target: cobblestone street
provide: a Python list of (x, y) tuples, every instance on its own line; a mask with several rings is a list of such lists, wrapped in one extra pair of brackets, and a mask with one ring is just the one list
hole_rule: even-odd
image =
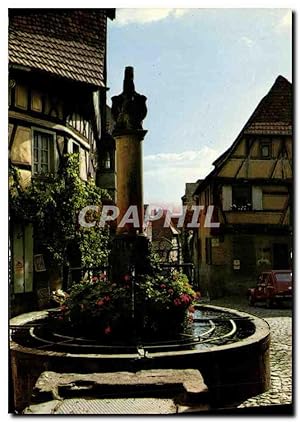
[(258, 396), (250, 398), (239, 406), (240, 408), (281, 404), (290, 404), (292, 401), (292, 307), (289, 305), (283, 305), (272, 309), (268, 309), (262, 304), (254, 307), (250, 307), (245, 300), (234, 298), (226, 298), (224, 299), (212, 300), (210, 304), (215, 305), (224, 306), (246, 312), (262, 318), (268, 322), (271, 332), (271, 347), (270, 354), (271, 376), (271, 386), (270, 390)]

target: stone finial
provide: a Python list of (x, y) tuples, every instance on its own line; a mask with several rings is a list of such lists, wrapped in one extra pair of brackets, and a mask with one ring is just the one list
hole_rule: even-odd
[(112, 97), (112, 115), (116, 123), (115, 126), (114, 132), (119, 132), (123, 130), (131, 130), (142, 129), (142, 122), (146, 116), (147, 112), (146, 103), (147, 98), (143, 95), (139, 94), (135, 91), (134, 80), (134, 70), (132, 66), (127, 66), (124, 73), (123, 91), (120, 95)]
[(124, 76), (123, 89), (123, 93), (133, 94), (135, 92), (134, 79), (134, 68), (130, 66), (127, 66), (125, 69)]

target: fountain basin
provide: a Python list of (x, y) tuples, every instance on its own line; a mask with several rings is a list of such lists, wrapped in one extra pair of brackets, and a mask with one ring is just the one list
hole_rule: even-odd
[(121, 371), (135, 372), (140, 370), (166, 368), (181, 369), (192, 368), (199, 369), (209, 390), (211, 407), (234, 405), (248, 398), (266, 391), (270, 385), (269, 351), (270, 343), (269, 325), (260, 318), (239, 311), (208, 305), (196, 305), (197, 312), (202, 313), (208, 321), (211, 314), (211, 321), (217, 326), (217, 320), (223, 320), (227, 328), (215, 336), (201, 335), (209, 330), (211, 323), (201, 322), (204, 327), (199, 331), (199, 324), (195, 323), (195, 333), (185, 341), (172, 342), (157, 344), (138, 344), (134, 347), (98, 345), (79, 343), (67, 339), (55, 341), (51, 338), (45, 338), (40, 328), (48, 315), (48, 311), (41, 311), (20, 315), (11, 320), (12, 335), (11, 344), (11, 367), (14, 396), (14, 408), (19, 412), (29, 404), (32, 390), (37, 379), (43, 371), (53, 371), (67, 373), (77, 372), (85, 373)]

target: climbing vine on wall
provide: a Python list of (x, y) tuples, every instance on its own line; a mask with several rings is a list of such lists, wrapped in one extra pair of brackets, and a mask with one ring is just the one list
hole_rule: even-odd
[[(20, 175), (17, 168), (11, 166), (9, 183), (10, 215), (12, 221), (16, 220), (31, 223), (33, 226), (35, 239), (39, 241), (48, 252), (50, 261), (58, 265), (68, 265), (71, 250), (78, 249), (81, 261), (77, 264), (86, 267), (106, 265), (109, 253), (109, 227), (99, 228), (98, 226), (86, 228), (81, 226), (78, 222), (78, 217), (80, 210), (89, 205), (97, 205), (100, 210), (103, 201), (111, 199), (106, 191), (97, 187), (93, 179), (84, 182), (79, 175), (79, 154), (67, 154), (63, 159), (58, 174), (51, 174), (43, 178), (33, 178), (29, 186), (23, 189), (20, 183)], [(96, 213), (90, 213), (88, 216), (90, 220), (97, 219)]]

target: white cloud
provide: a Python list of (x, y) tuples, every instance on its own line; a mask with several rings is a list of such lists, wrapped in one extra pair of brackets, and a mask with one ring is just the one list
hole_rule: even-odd
[(285, 14), (283, 16), (279, 22), (278, 27), (278, 29), (285, 29), (290, 30), (292, 27), (292, 12), (291, 10), (287, 10)]
[(135, 9), (136, 8), (128, 9), (116, 9), (116, 17), (115, 24), (120, 25), (126, 25), (132, 23), (136, 23), (141, 24), (148, 23), (161, 20), (171, 16), (175, 18), (179, 18), (189, 12), (190, 9), (172, 9), (168, 8), (154, 9), (149, 8)]
[(254, 45), (254, 41), (248, 37), (246, 36), (242, 36), (240, 40), (242, 43), (246, 44), (246, 46), (250, 48)]
[(205, 146), (200, 150), (194, 150), (184, 151), (180, 153), (163, 153), (148, 155), (144, 157), (144, 190), (145, 202), (149, 203), (164, 204), (181, 204), (181, 198), (184, 194), (185, 188), (185, 183), (190, 182), (195, 182), (199, 179), (205, 178), (213, 168), (212, 163), (222, 152)]

